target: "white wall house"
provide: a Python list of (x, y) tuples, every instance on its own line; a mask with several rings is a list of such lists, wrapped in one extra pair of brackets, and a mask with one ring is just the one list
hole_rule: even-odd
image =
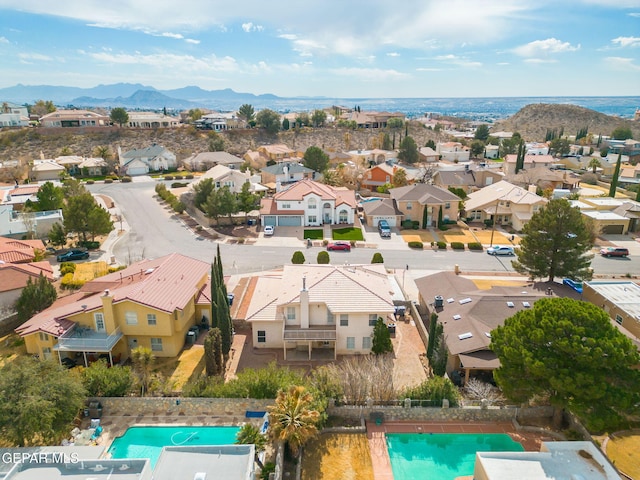
[(153, 143), (150, 147), (132, 150), (122, 153), (120, 147), (118, 147), (118, 153), (120, 168), (120, 173), (132, 176), (143, 175), (153, 171), (167, 171), (177, 168), (177, 163), (176, 156), (164, 147)]

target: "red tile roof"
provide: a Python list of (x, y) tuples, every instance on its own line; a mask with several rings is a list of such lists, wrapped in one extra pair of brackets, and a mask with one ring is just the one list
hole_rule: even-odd
[(53, 272), (51, 266), (48, 262), (37, 262), (35, 263), (26, 263), (18, 264), (8, 263), (0, 264), (0, 292), (5, 292), (20, 289), (25, 287), (29, 278), (36, 278), (42, 273), (50, 282), (53, 278)]

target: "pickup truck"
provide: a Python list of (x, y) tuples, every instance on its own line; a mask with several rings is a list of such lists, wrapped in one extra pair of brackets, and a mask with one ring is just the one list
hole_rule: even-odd
[(381, 237), (390, 237), (391, 235), (391, 230), (389, 225), (387, 221), (385, 220), (379, 220), (378, 225), (378, 230)]

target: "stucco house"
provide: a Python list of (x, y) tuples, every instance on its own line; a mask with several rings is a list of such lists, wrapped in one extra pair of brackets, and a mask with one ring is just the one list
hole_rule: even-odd
[(361, 183), (362, 188), (365, 188), (374, 192), (376, 192), (377, 188), (386, 184), (392, 184), (393, 178), (397, 171), (404, 170), (408, 182), (413, 184), (414, 178), (413, 174), (400, 166), (396, 165), (390, 165), (386, 163), (382, 163), (371, 167), (365, 171)]
[(420, 222), (421, 228), (426, 228), (437, 225), (441, 212), (443, 221), (457, 221), (459, 212), (459, 204), (461, 200), (458, 196), (447, 190), (437, 186), (421, 183), (390, 189), (389, 193), (394, 202), (397, 209), (404, 215), (404, 219)]
[(515, 230), (522, 230), (523, 226), (530, 220), (532, 215), (547, 203), (547, 199), (539, 196), (535, 193), (535, 186), (532, 191), (516, 186), (504, 180), (484, 187), (478, 191), (471, 193), (465, 201), (465, 214), (468, 221), (482, 222), (492, 219), (499, 225), (512, 225)]
[(283, 226), (319, 226), (325, 224), (354, 224), (357, 204), (354, 192), (345, 188), (336, 188), (310, 180), (304, 179), (275, 194), (272, 198), (262, 198), (261, 203), (260, 215), (262, 225)]
[(192, 182), (189, 187), (191, 190), (201, 182), (209, 178), (213, 180), (214, 188), (217, 189), (227, 186), (232, 193), (240, 193), (244, 184), (249, 183), (251, 192), (265, 192), (267, 188), (259, 183), (260, 175), (251, 175), (250, 173), (230, 168), (224, 165), (216, 165)]
[(478, 184), (474, 170), (468, 168), (461, 170), (438, 170), (433, 176), (433, 184), (445, 189), (454, 188), (462, 189), (467, 194), (477, 190)]
[(38, 238), (44, 238), (48, 233), (55, 222), (63, 223), (63, 215), (61, 209), (57, 210), (38, 212), (31, 212), (25, 213), (14, 210), (14, 206), (10, 204), (0, 205), (0, 235), (15, 238), (22, 238), (26, 235), (33, 234)]
[[(532, 154), (525, 154), (523, 169), (528, 170), (537, 167), (551, 167), (554, 163), (558, 163), (554, 157), (550, 155)], [(504, 173), (508, 175), (511, 174), (515, 174), (517, 157), (517, 154), (509, 154), (505, 156), (504, 167)]]
[(444, 142), (436, 144), (436, 152), (441, 156), (441, 160), (455, 163), (468, 162), (470, 158), (470, 151), (468, 147), (464, 146), (459, 142)]
[(16, 332), (25, 339), (27, 352), (45, 359), (69, 357), (80, 359), (85, 365), (100, 355), (106, 355), (112, 362), (129, 357), (131, 350), (140, 346), (150, 348), (156, 357), (172, 357), (177, 355), (183, 347), (189, 327), (200, 323), (203, 318), (209, 321), (211, 313), (209, 263), (174, 253), (154, 260), (145, 260), (134, 264), (125, 269), (88, 282), (76, 293), (59, 299), (50, 307), (37, 314), (17, 328)]
[(60, 180), (60, 174), (66, 172), (65, 168), (52, 159), (46, 160), (34, 160), (33, 164), (30, 169), (30, 177), (32, 181), (37, 182), (56, 180)]
[(98, 126), (107, 126), (111, 124), (111, 121), (109, 116), (86, 110), (66, 110), (57, 110), (51, 113), (45, 115), (40, 118), (40, 124), (45, 127), (75, 127)]
[(271, 160), (278, 162), (282, 161), (287, 158), (297, 157), (301, 157), (303, 155), (298, 155), (297, 151), (290, 148), (284, 144), (268, 144), (266, 145), (262, 145), (257, 149), (260, 154)]
[(624, 328), (627, 332), (633, 336), (634, 343), (638, 345), (640, 341), (640, 287), (636, 282), (620, 280), (622, 281), (592, 281), (583, 283), (583, 299), (603, 309), (610, 317), (615, 324)]
[(205, 171), (217, 165), (223, 165), (232, 169), (240, 169), (241, 165), (246, 161), (227, 152), (220, 151), (218, 152), (202, 152), (192, 155), (184, 160), (184, 164), (194, 171)]
[(296, 162), (281, 162), (276, 164), (265, 167), (261, 169), (261, 183), (278, 192), (289, 185), (304, 179), (314, 180), (316, 173), (314, 170), (306, 167), (300, 163)]
[(161, 112), (150, 112), (128, 111), (128, 121), (127, 125), (132, 128), (174, 128), (180, 126), (180, 118), (169, 116)]
[(118, 154), (120, 169), (120, 173), (131, 176), (144, 175), (150, 172), (159, 171), (167, 171), (177, 168), (176, 155), (164, 147), (153, 143), (151, 146), (145, 148), (132, 150), (122, 153), (120, 147), (118, 147)]
[(362, 202), (364, 218), (366, 224), (376, 227), (381, 219), (387, 221), (390, 227), (395, 227), (400, 226), (403, 218), (403, 213), (399, 211), (393, 199), (389, 198), (378, 198), (376, 199)]
[(371, 350), (373, 330), (377, 319), (381, 318), (387, 322), (393, 321), (394, 310), (391, 284), (384, 266), (380, 264), (364, 265), (285, 265), (282, 272), (262, 275), (252, 278), (249, 290), (253, 292), (246, 314), (246, 320), (252, 327), (253, 344), (255, 348), (283, 348), (285, 360), (289, 351), (300, 349), (308, 353), (308, 358), (312, 359), (315, 350), (331, 350), (334, 358), (342, 354), (368, 354)]

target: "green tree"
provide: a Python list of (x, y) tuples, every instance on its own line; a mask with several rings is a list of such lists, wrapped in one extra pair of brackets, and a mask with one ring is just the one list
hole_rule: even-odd
[(288, 118), (284, 118), (282, 122), (282, 126), (283, 130), (287, 131), (290, 130), (291, 127), (290, 122)]
[(55, 361), (41, 361), (28, 356), (23, 356), (5, 365), (0, 371), (0, 438), (9, 445), (18, 446), (56, 445), (63, 438), (68, 437), (74, 419), (85, 402), (86, 394), (79, 375), (73, 375)]
[(327, 154), (322, 151), (323, 150), (316, 146), (312, 146), (306, 149), (303, 159), (304, 166), (313, 170), (320, 173), (324, 172), (327, 168), (329, 164), (329, 158)]
[(304, 264), (306, 260), (305, 259), (304, 254), (300, 251), (295, 251), (293, 255), (291, 260), (292, 264)]
[(605, 428), (616, 429), (616, 421), (640, 400), (640, 372), (635, 368), (640, 361), (640, 356), (633, 343), (613, 326), (607, 313), (593, 304), (567, 298), (544, 298), (535, 302), (532, 308), (523, 310), (506, 320), (504, 324), (491, 332), (491, 347), (500, 361), (500, 366), (494, 373), (494, 377), (507, 397), (513, 401), (524, 402), (535, 397), (546, 397), (555, 408), (554, 421), (559, 425), (563, 408), (568, 408), (587, 422), (587, 426), (599, 431)]
[(396, 149), (396, 134), (401, 131), (404, 126), (404, 121), (400, 118), (390, 118), (387, 122), (387, 127), (392, 133), (392, 149)]
[(517, 156), (516, 160), (515, 171), (516, 175), (520, 170), (524, 169), (524, 164), (526, 151), (526, 147), (525, 143), (522, 139), (518, 146)]
[(43, 101), (45, 100), (38, 100), (34, 105), (30, 107), (29, 112), (34, 115), (41, 117), (49, 113), (53, 113), (57, 110), (55, 106), (51, 100)]
[(16, 309), (19, 321), (24, 322), (28, 320), (37, 313), (41, 312), (53, 304), (58, 296), (55, 288), (47, 278), (41, 273), (36, 281), (29, 277), (26, 285), (23, 289), (16, 303)]
[(404, 168), (398, 168), (393, 175), (392, 180), (392, 186), (395, 188), (405, 186), (409, 184), (406, 171)]
[(67, 197), (67, 203), (63, 209), (64, 225), (65, 229), (69, 232), (73, 232), (81, 235), (83, 240), (86, 241), (86, 235), (89, 230), (88, 225), (88, 221), (89, 213), (94, 209), (95, 201), (89, 192), (85, 191), (83, 193), (69, 197)]
[(267, 442), (267, 438), (266, 435), (262, 434), (257, 426), (247, 423), (242, 426), (236, 435), (236, 444), (251, 444), (255, 445), (255, 455), (254, 460), (261, 470), (264, 466), (259, 457), (259, 453), (265, 450)]
[(512, 138), (504, 138), (500, 144), (499, 151), (500, 157), (506, 157), (506, 155), (515, 154), (517, 153), (517, 150), (520, 143), (520, 138), (517, 139), (512, 137)]
[(615, 140), (622, 140), (633, 139), (633, 135), (631, 130), (629, 127), (619, 126), (611, 133), (611, 138)]
[(549, 143), (550, 150), (550, 154), (557, 156), (561, 156), (566, 155), (570, 152), (570, 142), (565, 138), (556, 138)]
[(242, 187), (240, 192), (237, 197), (237, 207), (239, 211), (245, 213), (245, 222), (248, 218), (248, 213), (256, 209), (259, 202), (259, 195), (251, 192), (251, 186), (250, 182), (245, 182)]
[(219, 215), (226, 215), (231, 223), (232, 219), (232, 215), (239, 211), (238, 207), (237, 196), (230, 190), (229, 186), (226, 185), (221, 188), (217, 192), (219, 199)]
[(217, 376), (223, 373), (224, 360), (222, 350), (222, 336), (219, 328), (215, 327), (210, 329), (204, 340), (204, 353), (206, 374), (209, 376)]
[(52, 182), (45, 182), (40, 188), (36, 194), (36, 202), (27, 201), (27, 205), (37, 211), (45, 211), (62, 209), (64, 204), (64, 192), (62, 187), (55, 186)]
[(405, 389), (402, 393), (401, 398), (409, 398), (419, 400), (431, 400), (433, 406), (441, 406), (444, 399), (448, 400), (451, 407), (460, 405), (461, 396), (458, 389), (449, 378), (437, 376), (424, 381), (419, 385)]
[(437, 147), (435, 141), (431, 139), (430, 139), (425, 143), (425, 147), (431, 148), (431, 149), (435, 150)]
[(112, 122), (117, 124), (121, 127), (129, 121), (129, 116), (127, 112), (124, 108), (120, 107), (116, 107), (111, 110), (110, 114), (110, 118)]
[(193, 186), (194, 194), (194, 206), (204, 212), (204, 206), (206, 203), (210, 194), (214, 191), (215, 186), (212, 178), (207, 178), (200, 181)]
[(301, 128), (302, 126), (306, 126), (310, 124), (310, 119), (308, 113), (304, 112), (299, 112), (301, 113), (298, 113), (295, 120), (295, 124), (296, 128)]
[(483, 141), (479, 140), (473, 140), (470, 147), (470, 152), (472, 156), (476, 158), (485, 152), (485, 144)]
[(73, 196), (77, 196), (88, 192), (85, 188), (80, 181), (74, 178), (66, 178), (63, 183), (63, 188), (64, 193), (66, 199)]
[(217, 190), (213, 189), (210, 192), (202, 208), (207, 217), (214, 219), (217, 223), (223, 209), (221, 202), (221, 198)]
[(203, 114), (202, 110), (198, 109), (200, 108), (194, 108), (196, 109), (191, 109), (189, 110), (187, 115), (191, 123), (193, 123), (202, 118)]
[(382, 143), (381, 145), (381, 149), (389, 151), (393, 149), (392, 143), (389, 134), (385, 132), (383, 135)]
[(93, 153), (96, 157), (104, 159), (106, 161), (110, 160), (113, 158), (113, 154), (109, 146), (97, 146), (93, 148)]
[(330, 256), (328, 252), (323, 250), (317, 253), (317, 263), (320, 264), (329, 264), (330, 262)]
[(244, 104), (239, 107), (238, 113), (238, 117), (242, 119), (248, 126), (254, 121), (255, 113), (254, 107), (249, 104)]
[(381, 253), (380, 252), (376, 252), (373, 256), (371, 262), (371, 264), (380, 264), (384, 263), (383, 257)]
[(393, 352), (393, 347), (389, 331), (387, 326), (381, 317), (379, 317), (374, 327), (373, 334), (371, 352), (377, 355), (382, 354)]
[(615, 198), (617, 190), (618, 181), (621, 167), (621, 154), (619, 154), (611, 181), (610, 186), (609, 193), (608, 197)]
[(407, 135), (402, 141), (399, 146), (398, 159), (409, 164), (417, 163), (419, 156), (417, 145), (413, 138)]
[(221, 135), (216, 132), (210, 132), (208, 136), (209, 140), (208, 144), (208, 148), (210, 152), (219, 152), (225, 150), (225, 143), (224, 139)]
[(263, 109), (257, 113), (256, 118), (256, 122), (259, 127), (264, 128), (267, 132), (271, 134), (275, 134), (279, 131), (281, 126), (280, 115), (276, 112), (272, 110), (268, 109)]
[(87, 368), (82, 369), (81, 375), (83, 384), (89, 396), (100, 397), (123, 397), (130, 393), (133, 385), (133, 375), (131, 367), (115, 365), (110, 368), (105, 359), (101, 359), (93, 363)]
[(66, 236), (66, 232), (62, 224), (56, 221), (52, 226), (48, 234), (48, 238), (51, 244), (55, 246), (61, 246), (65, 245), (67, 240)]
[(479, 140), (483, 142), (487, 141), (489, 137), (489, 125), (485, 124), (480, 124), (477, 128), (475, 132), (474, 137), (475, 140)]
[(293, 385), (286, 391), (281, 390), (276, 397), (275, 405), (268, 407), (270, 421), (268, 431), (268, 436), (274, 440), (286, 442), (294, 456), (298, 455), (299, 450), (308, 441), (317, 435), (317, 425), (320, 419), (320, 413), (312, 408), (314, 400), (312, 395), (302, 386)]
[(588, 164), (588, 168), (590, 168), (592, 169), (592, 173), (595, 174), (597, 169), (598, 167), (599, 169), (602, 165), (600, 161), (600, 160), (595, 157), (592, 157)]
[(325, 123), (327, 118), (327, 115), (325, 111), (318, 109), (317, 109), (312, 113), (311, 120), (314, 127), (320, 127), (324, 126)]
[(513, 268), (520, 273), (527, 274), (533, 279), (547, 277), (549, 282), (559, 277), (567, 277), (575, 279), (590, 279), (589, 267), (593, 256), (590, 252), (596, 239), (592, 224), (585, 219), (577, 208), (573, 208), (565, 198), (551, 200), (537, 212), (533, 214), (531, 220), (524, 226), (523, 231), (524, 236), (520, 244), (520, 248), (516, 249), (517, 260), (512, 261)]
[(113, 223), (111, 220), (111, 216), (109, 212), (98, 205), (94, 202), (93, 208), (88, 212), (87, 219), (87, 231), (91, 236), (92, 241), (95, 240), (95, 236), (106, 235), (114, 229)]
[(131, 357), (133, 365), (133, 371), (137, 378), (137, 382), (140, 388), (141, 395), (143, 398), (148, 391), (151, 383), (153, 365), (155, 361), (155, 358), (151, 349), (141, 346), (133, 349), (131, 352)]

